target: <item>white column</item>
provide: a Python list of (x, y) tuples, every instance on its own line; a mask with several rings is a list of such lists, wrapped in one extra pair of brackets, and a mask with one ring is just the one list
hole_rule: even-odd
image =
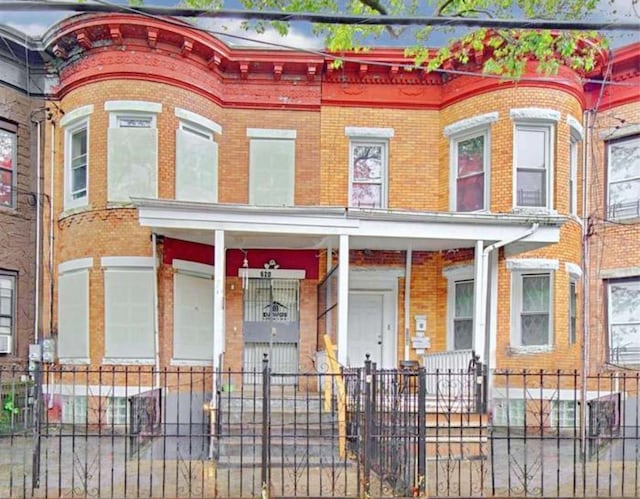
[(349, 296), (349, 235), (340, 235), (339, 244), (339, 261), (338, 278), (339, 282), (338, 297), (338, 306), (337, 351), (338, 361), (343, 365), (347, 365), (347, 355), (348, 351), (347, 347), (348, 333), (348, 312), (349, 308), (348, 304)]
[(484, 244), (482, 240), (477, 240), (475, 248), (475, 256), (474, 291), (473, 336), (472, 347), (476, 354), (480, 359), (484, 363), (485, 337), (485, 328), (486, 316), (485, 301), (486, 295), (483, 260), (483, 254)]
[(223, 230), (215, 230), (214, 269), (214, 330), (213, 353), (213, 362), (214, 368), (218, 367), (220, 356), (225, 350), (225, 312), (224, 308), (225, 294), (225, 279), (226, 267), (225, 234)]

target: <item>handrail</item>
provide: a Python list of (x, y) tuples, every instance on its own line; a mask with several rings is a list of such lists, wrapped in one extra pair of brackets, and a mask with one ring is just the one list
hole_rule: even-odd
[(338, 416), (338, 432), (339, 446), (338, 444), (340, 458), (346, 457), (346, 390), (344, 380), (341, 374), (341, 369), (336, 354), (336, 347), (333, 343), (329, 335), (325, 334), (324, 340), (328, 363), (327, 370), (328, 376), (325, 377), (324, 394), (324, 410), (331, 411), (333, 382), (335, 382), (337, 394)]

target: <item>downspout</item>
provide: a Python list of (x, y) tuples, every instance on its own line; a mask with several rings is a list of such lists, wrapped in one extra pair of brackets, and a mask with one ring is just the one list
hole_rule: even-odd
[(55, 134), (56, 130), (55, 121), (52, 117), (51, 122), (51, 140), (50, 163), (50, 169), (49, 216), (49, 297), (49, 335), (53, 330), (53, 315), (54, 275), (54, 264), (53, 260), (54, 254), (54, 199), (55, 201), (54, 184), (55, 154), (55, 144), (56, 138)]
[(158, 295), (158, 273), (157, 250), (156, 248), (157, 242), (156, 232), (152, 232), (152, 246), (153, 268), (153, 272), (154, 276), (153, 281), (153, 296), (154, 304), (153, 302), (154, 324), (154, 344), (155, 366), (155, 373), (154, 388), (160, 388), (160, 356), (159, 333), (159, 313), (158, 306), (159, 302)]
[(410, 245), (406, 251), (406, 258), (404, 300), (404, 360), (410, 360), (410, 298), (411, 279), (412, 257), (412, 248)]
[(34, 343), (39, 343), (39, 324), (40, 302), (40, 252), (41, 230), (40, 228), (41, 222), (41, 143), (42, 139), (41, 121), (35, 121), (36, 127), (37, 142), (36, 149), (36, 230), (35, 253), (35, 294), (34, 301), (35, 305), (34, 316)]
[[(498, 250), (503, 247), (521, 240), (535, 233), (539, 227), (539, 223), (534, 223), (529, 229), (522, 234), (518, 236), (493, 243), (485, 248), (482, 253), (482, 266), (481, 299), (482, 303), (480, 305), (482, 310), (486, 310), (487, 297), (488, 293), (488, 268), (489, 256), (494, 250)], [(493, 382), (492, 369), (494, 368), (495, 360), (494, 346), (491, 345), (491, 339), (486, 327), (486, 314), (479, 314), (483, 322), (479, 326), (479, 330), (485, 332), (486, 355), (487, 391), (487, 412), (489, 415), (489, 423), (492, 424), (492, 404)]]

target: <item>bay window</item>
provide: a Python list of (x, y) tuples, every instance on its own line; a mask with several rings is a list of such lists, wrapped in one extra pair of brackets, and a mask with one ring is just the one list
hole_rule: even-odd
[(608, 182), (608, 219), (623, 219), (640, 217), (640, 135), (610, 142), (607, 146), (608, 168), (607, 174)]

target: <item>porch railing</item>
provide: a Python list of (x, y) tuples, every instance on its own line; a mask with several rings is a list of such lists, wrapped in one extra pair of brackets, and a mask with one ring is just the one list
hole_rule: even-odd
[[(464, 371), (468, 371), (473, 357), (473, 351), (470, 349), (459, 350), (431, 353), (424, 356), (424, 367), (427, 373), (434, 373), (438, 372), (443, 374), (448, 372), (457, 373)], [(428, 394), (436, 394), (438, 389), (437, 384), (437, 377), (433, 376), (428, 376), (426, 388)]]

